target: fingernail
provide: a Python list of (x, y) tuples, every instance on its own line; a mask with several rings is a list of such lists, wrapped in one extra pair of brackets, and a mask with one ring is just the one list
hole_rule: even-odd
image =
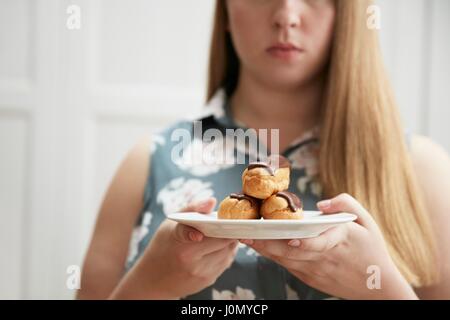
[(299, 247), (300, 245), (300, 240), (296, 239), (292, 239), (294, 240), (290, 240), (288, 243), (289, 246), (294, 247)]
[(323, 208), (321, 209), (326, 209), (330, 207), (331, 205), (331, 200), (325, 200), (321, 201), (317, 203), (318, 207)]
[(240, 242), (245, 244), (247, 245), (251, 245), (255, 242), (253, 240), (249, 239), (243, 239), (241, 240), (240, 241)]
[(190, 231), (189, 234), (188, 234), (191, 241), (197, 242), (201, 240), (201, 236), (197, 233), (193, 231)]
[(192, 241), (196, 241), (196, 237), (194, 232), (190, 231), (188, 234), (190, 240)]

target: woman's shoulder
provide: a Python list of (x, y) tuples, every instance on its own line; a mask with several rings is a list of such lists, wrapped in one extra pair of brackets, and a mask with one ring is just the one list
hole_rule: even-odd
[(430, 138), (419, 134), (411, 134), (410, 143), (410, 153), (412, 162), (420, 184), (423, 186), (430, 186), (430, 190), (435, 188), (445, 176), (448, 176), (447, 180), (450, 180), (450, 157), (444, 147)]
[[(450, 208), (450, 201), (448, 195), (450, 188), (450, 159), (449, 155), (443, 146), (428, 137), (422, 135), (414, 134), (411, 138), (411, 150), (410, 152), (413, 165), (419, 184), (426, 197), (427, 208), (433, 215), (437, 215), (447, 213), (447, 209), (444, 208)], [(445, 214), (446, 220), (449, 216)]]
[(450, 275), (448, 269), (445, 268), (446, 264), (450, 257), (450, 228), (448, 222), (449, 217), (450, 199), (449, 195), (450, 185), (450, 158), (448, 153), (443, 146), (429, 138), (421, 135), (413, 135), (411, 141), (411, 155), (414, 168), (420, 188), (423, 193), (426, 207), (434, 232), (438, 251), (437, 260), (439, 265), (438, 269), (443, 272), (440, 276), (441, 279), (438, 285), (427, 288), (415, 289), (422, 299), (432, 299), (449, 292), (450, 284)]
[(133, 177), (132, 181), (135, 181), (129, 185), (133, 186), (140, 186), (136, 189), (140, 192), (145, 182), (144, 178), (148, 172), (151, 148), (154, 137), (146, 135), (139, 138), (135, 144), (133, 145), (125, 156), (116, 173), (115, 178), (125, 182), (130, 181), (125, 177)]
[(423, 135), (415, 134), (411, 134), (410, 141), (410, 148), (412, 159), (416, 167), (420, 167), (420, 169), (429, 170), (435, 169), (439, 170), (439, 168), (445, 169), (449, 164), (449, 155), (443, 146), (438, 143), (432, 139)]

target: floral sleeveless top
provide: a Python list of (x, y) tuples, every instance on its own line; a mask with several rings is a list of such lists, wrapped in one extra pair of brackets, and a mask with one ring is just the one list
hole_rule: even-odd
[[(132, 267), (147, 246), (156, 230), (168, 214), (177, 212), (191, 201), (198, 201), (212, 196), (217, 197), (218, 203), (231, 193), (241, 190), (241, 175), (248, 164), (189, 165), (184, 162), (173, 162), (171, 156), (172, 150), (179, 141), (172, 141), (172, 134), (175, 129), (186, 129), (193, 132), (194, 121), (191, 119), (180, 121), (152, 136), (150, 171), (145, 192), (143, 207), (132, 236), (126, 270)], [(282, 267), (274, 262), (261, 256), (251, 248), (240, 243), (235, 260), (229, 269), (222, 274), (213, 285), (195, 294), (182, 298), (189, 299), (329, 299), (333, 298), (305, 284)], [(317, 180), (318, 166), (318, 126), (298, 137), (282, 154), (291, 161), (291, 179), (289, 191), (298, 195), (303, 202), (304, 210), (317, 210), (316, 203), (321, 200), (321, 186)], [(222, 88), (217, 92), (200, 117), (194, 120), (201, 122), (203, 130), (212, 128), (220, 130), (246, 128), (241, 124), (236, 122), (232, 117), (225, 92)], [(183, 155), (192, 154), (196, 144), (203, 144), (202, 140), (193, 139), (190, 145), (183, 149)], [(232, 153), (248, 152), (248, 148), (236, 144), (233, 150), (225, 150)]]

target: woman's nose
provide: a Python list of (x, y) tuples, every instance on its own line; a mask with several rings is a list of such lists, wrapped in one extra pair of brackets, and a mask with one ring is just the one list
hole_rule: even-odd
[(284, 29), (295, 28), (301, 25), (301, 14), (297, 4), (295, 2), (298, 0), (280, 0), (278, 5), (274, 14), (274, 26), (279, 29)]

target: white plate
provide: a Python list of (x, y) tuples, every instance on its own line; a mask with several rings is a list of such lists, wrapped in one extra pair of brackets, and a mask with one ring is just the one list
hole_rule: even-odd
[(194, 212), (180, 213), (169, 214), (168, 218), (183, 224), (193, 227), (202, 232), (205, 236), (219, 238), (242, 239), (294, 239), (315, 237), (332, 227), (344, 223), (354, 221), (358, 216), (349, 213), (327, 214), (323, 214), (319, 211), (304, 211), (304, 219), (300, 220), (223, 220), (217, 218), (217, 211), (210, 214), (202, 214)]

